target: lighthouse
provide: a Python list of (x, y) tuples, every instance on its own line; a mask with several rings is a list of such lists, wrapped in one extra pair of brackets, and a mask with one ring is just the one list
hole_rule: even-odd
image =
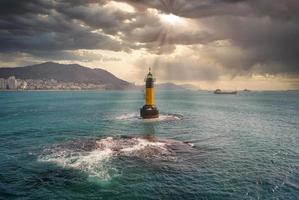
[(154, 90), (154, 84), (155, 80), (151, 72), (151, 68), (149, 68), (149, 73), (148, 73), (146, 78), (145, 79), (145, 104), (140, 110), (140, 116), (145, 119), (159, 118), (159, 112), (156, 106), (155, 107)]

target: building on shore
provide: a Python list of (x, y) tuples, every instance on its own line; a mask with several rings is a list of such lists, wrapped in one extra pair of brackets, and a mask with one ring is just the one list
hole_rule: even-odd
[(0, 78), (0, 89), (7, 89), (7, 83), (5, 79), (4, 78)]
[(25, 79), (17, 79), (13, 76), (12, 76), (7, 79), (1, 78), (0, 79), (0, 89), (3, 90), (105, 90), (108, 86), (104, 84), (94, 83), (86, 83), (66, 82), (58, 81), (54, 79), (45, 80)]
[(8, 89), (17, 89), (17, 81), (15, 77), (13, 76), (12, 76), (8, 78), (7, 81)]
[(17, 88), (20, 89), (25, 90), (27, 87), (27, 82), (26, 81), (21, 79), (17, 79)]
[(13, 76), (10, 76), (8, 79), (0, 78), (0, 89), (10, 89), (14, 90), (18, 88), (18, 83), (17, 79)]

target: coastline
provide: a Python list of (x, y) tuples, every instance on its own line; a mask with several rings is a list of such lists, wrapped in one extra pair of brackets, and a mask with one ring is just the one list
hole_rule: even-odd
[(40, 89), (42, 90), (37, 89), (35, 90), (0, 90), (0, 92), (28, 92), (37, 91), (35, 92), (42, 91), (40, 92), (48, 91), (52, 92), (63, 91), (109, 91), (105, 89), (99, 89), (83, 90), (69, 90), (71, 89), (67, 90), (58, 90), (60, 89), (55, 90), (51, 89), (52, 90), (46, 90)]

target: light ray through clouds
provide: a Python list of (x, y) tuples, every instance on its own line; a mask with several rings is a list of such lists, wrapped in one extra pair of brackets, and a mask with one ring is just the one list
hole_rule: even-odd
[[(50, 60), (63, 63), (78, 63), (84, 66), (95, 68), (103, 68), (111, 72), (120, 78), (141, 84), (147, 69), (142, 63), (152, 63), (154, 71), (157, 75), (160, 82), (172, 81), (178, 83), (190, 83), (202, 86), (206, 89), (214, 89), (219, 86), (224, 89), (235, 88), (236, 83), (239, 89), (247, 88), (260, 90), (267, 89), (299, 89), (299, 58), (296, 53), (299, 49), (299, 14), (299, 2), (291, 0), (265, 0), (261, 1), (253, 0), (156, 0), (146, 1), (124, 0), (75, 0), (53, 0), (49, 1), (37, 0), (20, 1), (16, 0), (2, 0), (0, 4), (0, 57), (1, 67), (9, 67), (22, 66)], [(87, 59), (80, 51), (86, 51)]]
[[(184, 19), (179, 16), (172, 14), (178, 12), (179, 8), (177, 2), (175, 1), (160, 0), (161, 3), (169, 13), (162, 13), (157, 11), (151, 12), (157, 15), (161, 25), (154, 43), (153, 48), (158, 55), (162, 55), (164, 62), (162, 63), (160, 62), (161, 58), (159, 56), (152, 61), (146, 61), (147, 63), (149, 62), (153, 63), (150, 65), (156, 75), (159, 76), (159, 69), (163, 65), (168, 67), (164, 67), (164, 74), (167, 74), (170, 81), (174, 79), (175, 80), (171, 69), (170, 71), (169, 65), (170, 66), (168, 58), (172, 52), (176, 48), (174, 44), (175, 36), (175, 32), (179, 29), (184, 28), (184, 23), (188, 23)], [(188, 76), (188, 71), (186, 74), (184, 70), (180, 70), (180, 75), (184, 77)]]

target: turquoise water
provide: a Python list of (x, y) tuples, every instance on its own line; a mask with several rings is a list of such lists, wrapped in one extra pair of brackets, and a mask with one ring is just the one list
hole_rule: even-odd
[(157, 94), (157, 104), (162, 114), (160, 120), (145, 121), (138, 118), (138, 108), (143, 105), (143, 94), (139, 91), (118, 91), (40, 92), (0, 92), (0, 199), (285, 199), (299, 199), (299, 92), (249, 92), (236, 95), (217, 95), (207, 92), (175, 91), (162, 91)]

